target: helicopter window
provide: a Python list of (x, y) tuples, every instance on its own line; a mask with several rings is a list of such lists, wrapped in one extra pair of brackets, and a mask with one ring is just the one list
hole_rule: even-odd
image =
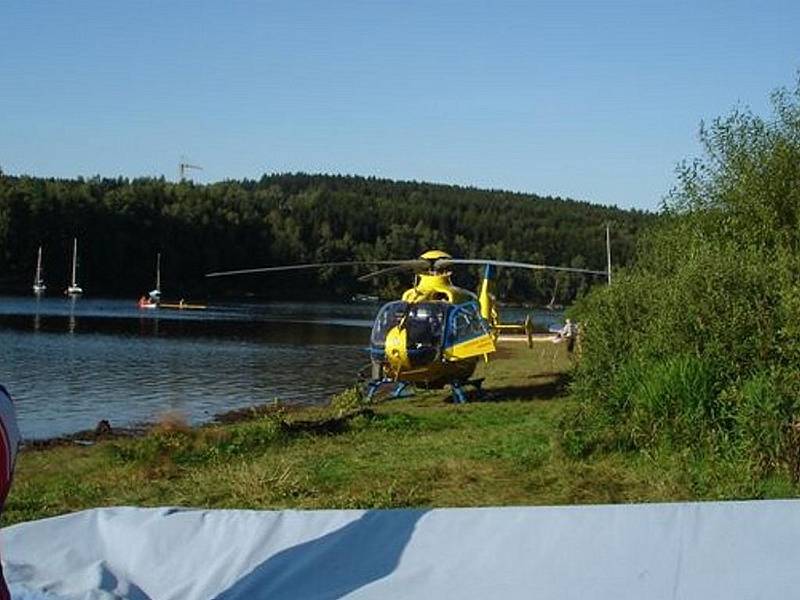
[(401, 301), (397, 301), (388, 303), (381, 308), (374, 322), (371, 337), (372, 344), (377, 345), (384, 345), (388, 332), (393, 328), (397, 326), (405, 314), (408, 308), (408, 303)]
[(441, 343), (447, 305), (441, 302), (429, 302), (427, 303), (414, 304), (410, 306), (406, 323), (408, 349), (434, 346), (438, 347)]
[(472, 302), (456, 307), (451, 313), (449, 319), (448, 344), (453, 344), (469, 340), (489, 333), (485, 321), (480, 315), (477, 303)]

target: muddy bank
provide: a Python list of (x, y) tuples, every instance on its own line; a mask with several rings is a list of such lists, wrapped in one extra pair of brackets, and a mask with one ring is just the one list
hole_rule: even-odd
[(265, 404), (234, 409), (213, 415), (212, 420), (192, 426), (187, 423), (183, 415), (176, 413), (168, 413), (155, 421), (138, 423), (126, 426), (116, 426), (108, 419), (101, 420), (94, 429), (89, 429), (51, 438), (23, 440), (20, 450), (44, 450), (61, 446), (90, 446), (102, 441), (145, 436), (155, 428), (166, 426), (177, 426), (181, 428), (197, 428), (238, 423), (263, 417), (279, 411), (284, 414), (291, 413), (300, 413), (320, 406), (290, 405), (271, 402)]

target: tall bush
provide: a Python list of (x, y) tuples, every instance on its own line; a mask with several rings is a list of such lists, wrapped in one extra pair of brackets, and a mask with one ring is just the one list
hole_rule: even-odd
[(699, 452), (722, 450), (739, 458), (755, 477), (763, 477), (792, 466), (791, 436), (800, 415), (793, 391), (800, 375), (800, 117), (800, 77), (796, 88), (772, 94), (773, 113), (768, 119), (741, 108), (700, 128), (704, 156), (678, 166), (678, 183), (664, 202), (662, 221), (641, 241), (635, 266), (620, 274), (609, 288), (594, 291), (577, 304), (573, 312), (583, 325), (583, 353), (575, 375), (575, 391), (582, 402), (567, 431), (571, 449), (584, 452), (608, 444), (642, 449), (675, 442)]

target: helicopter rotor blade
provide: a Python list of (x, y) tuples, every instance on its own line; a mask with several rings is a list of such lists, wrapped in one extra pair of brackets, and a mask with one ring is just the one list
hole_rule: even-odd
[(499, 267), (518, 268), (532, 270), (547, 270), (578, 273), (596, 275), (607, 275), (607, 271), (568, 267), (562, 267), (539, 264), (528, 263), (509, 261), (503, 261), (487, 259), (463, 259), (448, 258), (444, 259), (438, 259), (435, 263), (435, 267), (444, 267), (450, 265), (457, 265), (461, 264), (468, 265), (491, 265)]
[(391, 260), (378, 260), (374, 261), (340, 261), (277, 266), (234, 270), (208, 273), (204, 277), (211, 278), (229, 276), (278, 272), (324, 268), (329, 267), (341, 267), (371, 265), (402, 265), (408, 262), (417, 262), (415, 261)]
[(405, 270), (412, 270), (419, 271), (424, 270), (430, 267), (430, 263), (429, 261), (417, 259), (405, 261), (403, 264), (399, 264), (375, 271), (369, 273), (359, 277), (357, 280), (363, 282), (380, 276)]

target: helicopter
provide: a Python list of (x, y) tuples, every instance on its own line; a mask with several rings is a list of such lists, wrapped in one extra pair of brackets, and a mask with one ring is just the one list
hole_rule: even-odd
[[(414, 260), (345, 261), (277, 266), (208, 273), (207, 278), (335, 267), (349, 267), (369, 265), (384, 267), (357, 278), (362, 281), (403, 270), (411, 270), (414, 274), (413, 285), (403, 293), (400, 299), (388, 302), (379, 309), (371, 330), (369, 351), (371, 363), (371, 371), (366, 392), (369, 399), (386, 384), (394, 385), (393, 397), (401, 397), (411, 384), (431, 389), (450, 387), (454, 402), (463, 404), (468, 399), (464, 387), (470, 385), (479, 391), (483, 379), (471, 379), (481, 357), (486, 361), (495, 350), (500, 331), (520, 328), (521, 326), (501, 323), (496, 299), (491, 289), (498, 267), (577, 273), (610, 277), (610, 249), (607, 243), (608, 271), (488, 259), (471, 259), (455, 258), (443, 250), (429, 250)], [(477, 294), (455, 285), (452, 281), (452, 266), (475, 265), (484, 267)], [(532, 328), (529, 318), (522, 327), (530, 343)]]

